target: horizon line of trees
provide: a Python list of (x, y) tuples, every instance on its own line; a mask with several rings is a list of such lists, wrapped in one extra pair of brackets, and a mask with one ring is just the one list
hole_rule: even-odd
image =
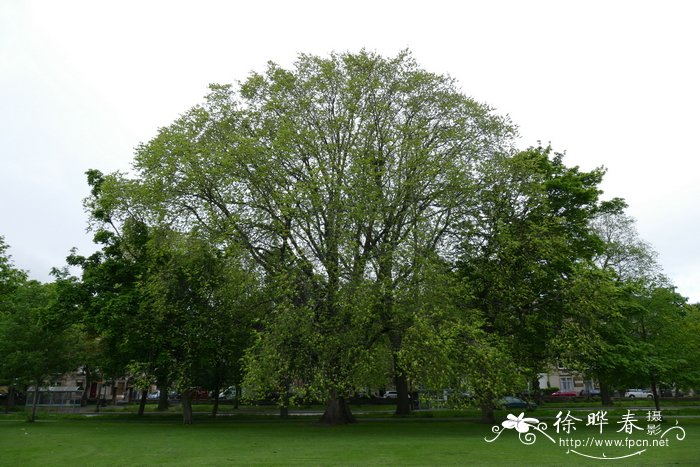
[[(87, 171), (91, 194), (84, 202), (100, 251), (86, 257), (73, 250), (66, 262), (82, 270), (79, 278), (66, 267), (54, 270), (53, 284), (35, 284), (13, 266), (0, 241), (0, 353), (14, 357), (0, 359), (0, 381), (36, 382), (69, 364), (110, 376), (130, 375), (143, 393), (155, 381), (165, 399), (169, 386), (182, 392), (184, 423), (192, 423), (191, 394), (195, 387), (245, 387), (253, 395), (275, 393), (282, 413), (297, 400), (324, 400), (323, 422), (333, 424), (354, 422), (348, 398), (361, 388), (395, 386), (397, 415), (411, 411), (410, 393), (419, 388), (449, 388), (473, 394), (485, 421), (493, 421), (493, 411), (500, 397), (537, 384), (539, 373), (555, 360), (599, 382), (604, 404), (609, 404), (612, 387), (645, 385), (652, 387), (658, 409), (660, 383), (689, 388), (700, 383), (700, 307), (688, 303), (661, 273), (652, 248), (640, 239), (621, 199), (601, 200), (602, 167), (587, 172), (564, 164), (563, 156), (549, 147), (515, 148), (516, 126), (487, 107), (462, 94), (451, 78), (421, 70), (407, 51), (389, 58), (365, 51), (320, 57), (301, 54), (292, 70), (270, 63), (264, 74), (252, 73), (240, 86), (212, 85), (204, 102), (188, 111), (136, 150), (133, 176)], [(45, 334), (71, 342), (61, 362), (42, 361)]]

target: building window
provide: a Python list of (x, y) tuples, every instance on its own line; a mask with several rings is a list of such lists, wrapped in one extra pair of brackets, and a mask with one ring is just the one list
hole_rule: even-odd
[(573, 382), (571, 377), (561, 377), (560, 380), (561, 385), (560, 390), (572, 390), (573, 388)]

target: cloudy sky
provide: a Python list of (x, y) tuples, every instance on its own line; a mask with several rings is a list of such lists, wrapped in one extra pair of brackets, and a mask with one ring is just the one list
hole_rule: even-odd
[(541, 141), (567, 153), (566, 163), (587, 169), (606, 166), (605, 197), (624, 196), (641, 235), (657, 249), (662, 267), (683, 295), (700, 302), (700, 205), (698, 132), (700, 125), (700, 1), (539, 1), (527, 0), (439, 1), (252, 1), (29, 1), (1, 0), (0, 11), (0, 235), (4, 236), (16, 265), (45, 282), (51, 267), (61, 265), (73, 245), (86, 254), (93, 250), (81, 202), (88, 192), (84, 172), (91, 167), (104, 171), (129, 170), (135, 145), (154, 136), (157, 130), (203, 99), (209, 83), (231, 83), (245, 78), (251, 70), (262, 71), (269, 60), (290, 66), (299, 52), (325, 55), (332, 51), (356, 51), (363, 47), (391, 56), (408, 47), (423, 68), (455, 77), (466, 94), (490, 105), (520, 126), (522, 148)]

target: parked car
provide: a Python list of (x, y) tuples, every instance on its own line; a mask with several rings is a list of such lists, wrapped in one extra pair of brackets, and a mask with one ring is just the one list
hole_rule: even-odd
[(557, 391), (553, 393), (552, 392), (551, 397), (576, 397), (577, 393), (574, 391)]
[(625, 393), (624, 397), (632, 399), (637, 398), (646, 398), (650, 399), (653, 398), (653, 394), (651, 390), (645, 389), (628, 389)]
[(580, 396), (589, 397), (600, 397), (601, 394), (600, 389), (584, 389), (580, 391)]
[(220, 401), (234, 400), (236, 396), (236, 387), (234, 386), (229, 386), (229, 387), (220, 392), (218, 396)]
[(387, 398), (394, 399), (398, 397), (397, 391), (391, 390), (390, 391), (386, 391), (383, 396), (383, 398)]
[[(152, 401), (154, 401), (159, 400), (160, 396), (160, 390), (155, 390), (157, 391), (147, 394), (147, 400)], [(172, 390), (168, 392), (168, 400), (171, 401), (176, 401), (180, 399), (180, 394), (176, 391)]]
[(683, 392), (679, 390), (675, 390), (671, 388), (662, 388), (664, 389), (660, 389), (659, 394), (661, 397), (684, 397), (684, 393)]
[(515, 397), (510, 396), (506, 396), (500, 400), (499, 405), (505, 408), (517, 408), (530, 409), (534, 409), (538, 406), (534, 402), (526, 401), (522, 399)]
[(192, 389), (191, 396), (191, 400), (194, 401), (207, 401), (209, 398), (209, 394), (207, 390), (203, 388), (199, 387)]

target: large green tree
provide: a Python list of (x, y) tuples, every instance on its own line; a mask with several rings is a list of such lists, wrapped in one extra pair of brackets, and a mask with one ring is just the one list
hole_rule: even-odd
[(357, 54), (338, 54), (325, 58), (301, 55), (292, 70), (271, 63), (264, 74), (252, 74), (236, 93), (230, 86), (214, 86), (204, 105), (192, 109), (138, 150), (135, 162), (136, 180), (115, 176), (110, 181), (114, 200), (122, 200), (122, 212), (146, 211), (149, 218), (186, 231), (196, 225), (220, 241), (239, 244), (271, 276), (294, 276), (290, 268), (307, 275), (307, 280), (316, 284), (317, 295), (312, 305), (310, 335), (302, 337), (314, 345), (316, 370), (312, 384), (322, 387), (328, 401), (323, 419), (329, 423), (343, 423), (353, 420), (346, 402), (355, 375), (362, 366), (368, 340), (377, 339), (356, 325), (355, 291), (369, 280), (376, 282), (373, 292), (377, 297), (369, 323), (388, 341), (393, 356), (392, 375), (400, 395), (401, 413), (407, 405), (407, 374), (400, 358), (403, 337), (413, 320), (393, 306), (395, 289), (410, 278), (422, 256), (444, 247), (446, 234), (459, 209), (474, 203), (471, 176), (474, 163), (507, 149), (514, 132), (508, 121), (495, 116), (489, 109), (462, 94), (451, 79), (422, 70), (406, 52), (389, 59), (364, 51)]

